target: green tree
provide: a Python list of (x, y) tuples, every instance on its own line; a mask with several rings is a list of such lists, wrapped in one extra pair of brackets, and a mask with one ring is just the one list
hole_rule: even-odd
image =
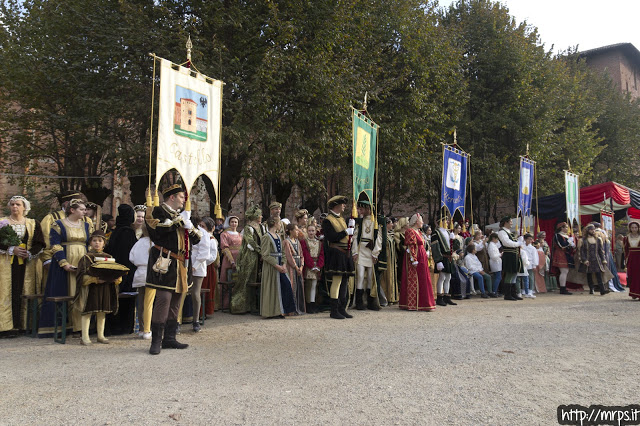
[(10, 135), (5, 142), (12, 164), (29, 169), (33, 174), (53, 172), (60, 176), (73, 176), (78, 178), (57, 180), (60, 191), (79, 188), (94, 201), (101, 202), (109, 193), (95, 177), (104, 177), (124, 166), (131, 175), (145, 174), (147, 156), (149, 119), (151, 98), (150, 87), (152, 62), (146, 54), (153, 50), (172, 50), (176, 47), (166, 35), (166, 18), (153, 1), (81, 0), (46, 1), (34, 0), (22, 2), (4, 0), (1, 5), (3, 28), (1, 43), (0, 72), (4, 77), (0, 94), (0, 119), (5, 135)]
[(518, 24), (503, 5), (486, 0), (460, 0), (443, 13), (442, 23), (456, 33), (465, 59), (464, 69), (468, 90), (468, 99), (459, 132), (461, 145), (472, 154), (471, 163), (475, 221), (488, 222), (493, 211), (493, 220), (497, 220), (497, 204), (509, 200), (515, 208), (517, 197), (519, 156), (525, 154), (528, 146), (531, 157), (537, 161), (539, 194), (557, 190), (563, 181), (561, 174), (570, 158), (573, 169), (589, 178), (593, 160), (600, 151), (599, 138), (592, 125), (598, 116), (598, 109), (593, 103), (592, 93), (583, 91), (586, 74), (570, 67), (561, 58), (555, 58), (540, 45), (537, 30), (525, 22)]

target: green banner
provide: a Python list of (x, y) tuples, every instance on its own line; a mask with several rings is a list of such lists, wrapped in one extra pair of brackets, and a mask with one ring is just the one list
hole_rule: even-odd
[(376, 164), (377, 144), (377, 135), (378, 125), (354, 109), (353, 112), (353, 174), (354, 200), (357, 200), (363, 191), (373, 206), (374, 202), (374, 195)]
[(570, 229), (572, 229), (573, 224), (576, 223), (580, 226), (579, 205), (579, 175), (566, 171), (565, 172), (565, 184), (566, 204), (567, 220), (570, 225)]

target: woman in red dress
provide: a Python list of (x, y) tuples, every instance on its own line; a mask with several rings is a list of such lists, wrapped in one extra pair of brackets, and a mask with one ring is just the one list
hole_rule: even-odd
[(423, 225), (423, 220), (420, 214), (416, 213), (411, 218), (409, 222), (410, 227), (406, 229), (404, 245), (407, 251), (403, 257), (403, 269), (399, 302), (400, 309), (419, 311), (431, 311), (435, 310), (435, 300), (433, 294), (431, 280), (428, 265), (428, 256), (424, 246), (425, 243), (422, 237), (420, 230)]
[(623, 241), (627, 271), (627, 285), (629, 289), (629, 295), (635, 300), (640, 298), (640, 223), (633, 221), (628, 224), (629, 234), (625, 236)]
[(210, 217), (205, 217), (202, 221), (200, 225), (208, 231), (210, 235), (210, 249), (211, 257), (210, 261), (207, 261), (207, 272), (202, 284), (202, 288), (211, 290), (205, 295), (205, 299), (201, 302), (205, 305), (205, 317), (209, 317), (214, 314), (215, 302), (215, 290), (217, 285), (218, 275), (218, 268), (220, 263), (218, 249), (218, 244), (216, 239), (213, 234), (215, 230), (215, 221)]

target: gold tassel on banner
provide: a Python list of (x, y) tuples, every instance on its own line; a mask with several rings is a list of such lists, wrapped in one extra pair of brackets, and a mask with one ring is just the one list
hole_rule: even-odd
[(190, 198), (188, 198), (185, 203), (184, 210), (187, 211), (191, 211), (191, 203)]
[(159, 197), (157, 188), (156, 187), (154, 197), (153, 204), (155, 207), (159, 206)]
[(214, 215), (216, 219), (223, 219), (221, 205), (217, 202), (214, 208)]
[(356, 201), (354, 198), (352, 208), (351, 217), (355, 219), (356, 217), (357, 219), (358, 215), (356, 204)]

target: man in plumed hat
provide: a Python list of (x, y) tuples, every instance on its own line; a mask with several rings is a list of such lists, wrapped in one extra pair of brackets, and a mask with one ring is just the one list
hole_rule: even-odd
[(355, 223), (353, 219), (349, 219), (349, 227), (341, 215), (344, 211), (348, 201), (347, 197), (338, 195), (331, 198), (328, 202), (329, 213), (321, 224), (324, 237), (324, 251), (325, 261), (324, 268), (325, 280), (331, 283), (329, 289), (331, 309), (331, 318), (339, 319), (352, 318), (346, 311), (347, 300), (348, 280), (354, 273), (354, 266), (349, 251), (350, 238), (353, 236)]
[(185, 349), (188, 345), (177, 342), (176, 337), (178, 324), (177, 320), (182, 294), (187, 292), (190, 286), (192, 269), (191, 252), (192, 246), (200, 241), (200, 231), (192, 224), (189, 211), (182, 211), (185, 200), (185, 193), (181, 184), (175, 184), (170, 186), (163, 191), (163, 204), (153, 209), (147, 209), (145, 220), (149, 236), (154, 245), (150, 248), (146, 282), (147, 287), (156, 289), (155, 303), (151, 321), (152, 340), (149, 353), (153, 355), (159, 354), (162, 348)]

